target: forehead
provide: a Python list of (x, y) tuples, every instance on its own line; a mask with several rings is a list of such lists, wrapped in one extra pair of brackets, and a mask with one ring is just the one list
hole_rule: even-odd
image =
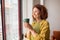
[(39, 9), (35, 7), (34, 6), (33, 11), (39, 11)]

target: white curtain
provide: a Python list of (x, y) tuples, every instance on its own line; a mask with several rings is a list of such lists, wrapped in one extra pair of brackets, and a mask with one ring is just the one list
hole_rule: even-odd
[(9, 40), (19, 40), (19, 36), (18, 33), (19, 35), (18, 29), (19, 25), (18, 27), (18, 0), (5, 0), (5, 16), (6, 28), (6, 39)]

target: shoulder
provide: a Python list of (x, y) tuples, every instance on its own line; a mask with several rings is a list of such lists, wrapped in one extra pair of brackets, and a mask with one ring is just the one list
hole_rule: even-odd
[(45, 25), (49, 25), (49, 22), (46, 20), (42, 20), (40, 24)]
[(41, 29), (41, 30), (43, 29), (47, 29), (45, 28), (49, 29), (49, 22), (46, 20), (42, 20), (41, 25), (40, 23)]
[(48, 24), (49, 22), (47, 20), (43, 20), (43, 22)]

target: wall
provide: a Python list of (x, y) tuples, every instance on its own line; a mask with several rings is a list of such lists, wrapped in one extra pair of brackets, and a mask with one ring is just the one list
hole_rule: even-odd
[(48, 19), (46, 20), (48, 20), (50, 24), (50, 27), (51, 33), (49, 34), (53, 35), (53, 31), (55, 30), (60, 31), (60, 0), (46, 0), (45, 3), (46, 8), (47, 6), (48, 12)]
[(33, 5), (40, 4), (40, 0), (33, 0)]

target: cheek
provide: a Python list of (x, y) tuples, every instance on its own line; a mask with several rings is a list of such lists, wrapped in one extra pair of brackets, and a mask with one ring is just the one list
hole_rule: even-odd
[(35, 13), (36, 17), (37, 16), (41, 15), (39, 13)]
[(35, 12), (31, 15), (35, 18), (40, 16), (40, 13), (38, 12)]
[(40, 14), (36, 14), (36, 17), (40, 17)]
[(35, 13), (35, 15), (38, 15), (38, 13)]

